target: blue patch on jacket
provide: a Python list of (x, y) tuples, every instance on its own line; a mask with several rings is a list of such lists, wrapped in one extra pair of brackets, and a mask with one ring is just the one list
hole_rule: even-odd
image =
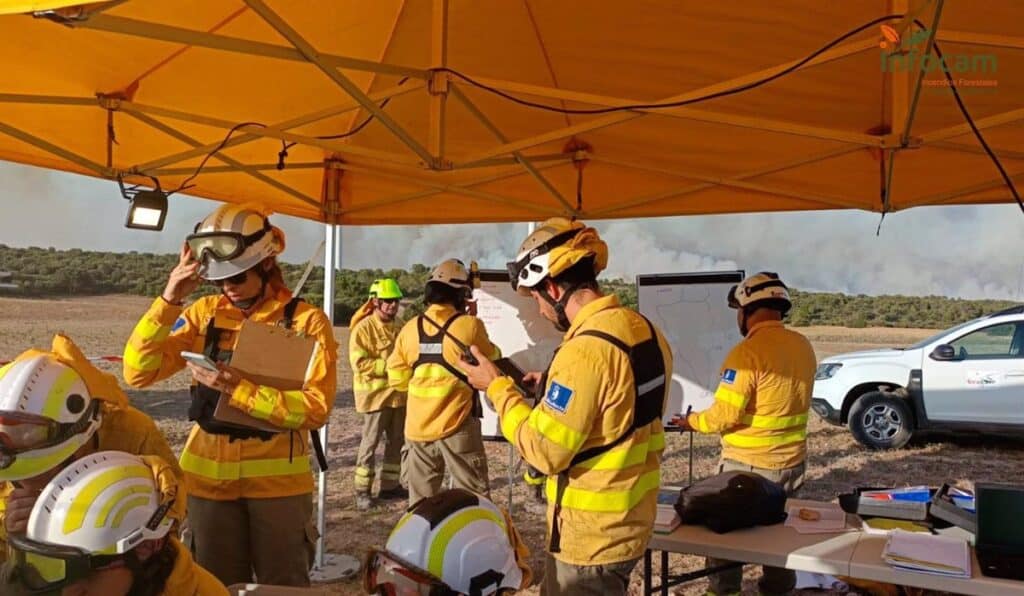
[(734, 369), (725, 369), (722, 374), (722, 382), (726, 384), (732, 384), (736, 381), (737, 371)]
[(558, 412), (565, 413), (570, 400), (573, 394), (573, 390), (556, 382), (552, 382), (548, 390), (545, 400), (546, 404)]
[(177, 332), (180, 328), (184, 327), (186, 323), (186, 319), (183, 317), (179, 317), (174, 323), (171, 329), (171, 332)]

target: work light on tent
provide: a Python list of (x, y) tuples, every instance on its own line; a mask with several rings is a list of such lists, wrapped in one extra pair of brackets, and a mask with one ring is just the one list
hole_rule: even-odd
[(162, 231), (168, 208), (167, 194), (160, 187), (159, 181), (153, 179), (155, 189), (145, 189), (138, 186), (125, 187), (121, 178), (117, 179), (123, 197), (129, 200), (130, 204), (125, 223), (125, 227), (133, 229), (139, 229), (157, 231)]

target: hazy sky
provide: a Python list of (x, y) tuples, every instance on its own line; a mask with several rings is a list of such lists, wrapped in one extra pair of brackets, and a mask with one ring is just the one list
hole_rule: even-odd
[[(923, 208), (887, 215), (879, 237), (875, 236), (878, 214), (848, 211), (709, 216), (600, 221), (594, 222), (610, 245), (609, 275), (630, 278), (636, 274), (732, 269), (777, 271), (787, 283), (800, 289), (875, 294), (943, 295), (970, 298), (1022, 298), (1024, 294), (1024, 216), (1015, 205)], [(173, 196), (167, 222), (162, 234), (123, 228), (127, 204), (112, 182), (0, 162), (0, 243), (17, 247), (34, 246), (108, 251), (175, 252), (198, 220), (218, 205), (213, 201)], [(525, 234), (526, 224), (484, 224), (423, 227), (393, 226), (343, 227), (342, 267), (404, 267), (419, 262), (430, 265), (450, 256), (478, 260), (483, 268), (503, 268)], [(323, 225), (280, 215), (270, 218), (288, 234), (287, 262), (306, 262), (324, 236)]]

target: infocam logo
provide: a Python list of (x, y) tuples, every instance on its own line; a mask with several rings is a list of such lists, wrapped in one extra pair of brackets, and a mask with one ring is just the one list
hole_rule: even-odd
[[(896, 29), (889, 25), (881, 25), (880, 59), (882, 72), (915, 72), (919, 71), (945, 73), (960, 75), (972, 74), (977, 75), (989, 75), (998, 72), (998, 63), (997, 56), (993, 54), (945, 54), (941, 60), (936, 53), (925, 53), (926, 44), (931, 32), (926, 29), (919, 29), (904, 38)], [(958, 85), (968, 85), (972, 81), (964, 78), (964, 83), (954, 83)], [(948, 87), (948, 81), (944, 80), (943, 85)], [(993, 84), (979, 86), (997, 86)], [(998, 83), (992, 80), (987, 82)]]

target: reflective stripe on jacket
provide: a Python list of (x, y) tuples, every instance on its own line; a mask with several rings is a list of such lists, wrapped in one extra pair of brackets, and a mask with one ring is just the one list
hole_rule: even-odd
[(384, 322), (374, 313), (362, 319), (350, 329), (349, 348), (349, 360), (353, 373), (353, 387), (356, 411), (362, 413), (404, 406), (406, 401), (405, 393), (388, 386), (386, 370), (386, 359), (393, 349), (399, 328), (395, 322)]
[(690, 414), (688, 424), (701, 433), (722, 433), (722, 457), (760, 468), (781, 469), (796, 466), (805, 460), (808, 412), (816, 367), (816, 358), (810, 342), (803, 335), (785, 328), (781, 321), (765, 321), (752, 326), (745, 339), (735, 346), (724, 362), (714, 404), (703, 412)]
[[(621, 307), (616, 296), (606, 296), (586, 304), (577, 314), (549, 368), (545, 396), (535, 408), (530, 407), (508, 377), (501, 377), (490, 384), (486, 393), (498, 411), (503, 435), (515, 445), (528, 463), (550, 477), (546, 483), (549, 528), (553, 520), (558, 473), (566, 469), (577, 452), (614, 441), (632, 426), (636, 387), (627, 354), (604, 339), (578, 334), (587, 328), (604, 332), (634, 346), (651, 337), (648, 325), (636, 312)], [(562, 496), (559, 524), (561, 552), (554, 555), (559, 561), (576, 565), (598, 565), (625, 561), (641, 556), (652, 533), (660, 475), (660, 462), (665, 440), (661, 419), (635, 431), (617, 447), (568, 469), (568, 483)], [(666, 377), (671, 378), (672, 360), (671, 349), (659, 331), (657, 340), (663, 355)]]
[[(416, 441), (432, 441), (442, 439), (456, 432), (471, 412), (475, 391), (441, 365), (432, 363), (422, 364), (413, 371), (413, 366), (419, 358), (420, 350), (417, 318), (406, 323), (399, 333), (394, 350), (387, 360), (387, 373), (390, 386), (401, 391), (408, 391), (405, 438)], [(481, 320), (471, 315), (462, 315), (447, 330), (466, 345), (476, 345), (493, 359), (500, 357), (500, 350), (492, 344)], [(430, 320), (441, 326), (457, 313), (451, 305), (431, 304), (426, 311), (425, 331), (434, 333), (439, 330)], [(461, 351), (449, 337), (444, 337), (440, 345), (441, 353), (448, 364), (458, 369), (461, 361)], [(426, 347), (436, 350), (437, 344)]]
[[(312, 492), (313, 486), (309, 456), (308, 429), (320, 428), (326, 421), (335, 398), (337, 349), (332, 327), (322, 310), (301, 302), (296, 309), (292, 330), (318, 340), (318, 346), (302, 389), (285, 391), (243, 380), (232, 394), (230, 404), (253, 416), (294, 431), (278, 433), (271, 440), (248, 439), (231, 441), (228, 436), (207, 433), (194, 425), (179, 462), (187, 475), (191, 495), (214, 500), (292, 496)], [(125, 347), (123, 368), (125, 380), (133, 387), (145, 387), (175, 374), (186, 366), (180, 351), (202, 352), (208, 322), (213, 318), (221, 332), (220, 349), (233, 350), (244, 314), (220, 295), (203, 297), (184, 309), (157, 298), (136, 326)], [(283, 317), (284, 307), (292, 297), (290, 292), (282, 289), (274, 296), (263, 301), (248, 318), (254, 322), (276, 325)]]

